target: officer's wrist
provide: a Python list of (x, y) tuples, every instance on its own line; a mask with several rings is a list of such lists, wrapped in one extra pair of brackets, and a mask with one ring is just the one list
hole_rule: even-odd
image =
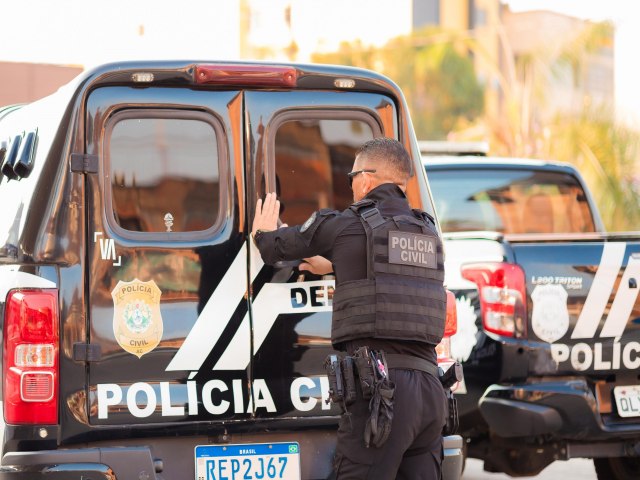
[(265, 233), (273, 231), (274, 230), (264, 229), (257, 229), (253, 236), (255, 241), (258, 241), (261, 235)]

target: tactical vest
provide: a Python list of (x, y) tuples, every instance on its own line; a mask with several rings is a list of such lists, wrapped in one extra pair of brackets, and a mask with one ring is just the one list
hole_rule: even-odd
[(332, 343), (337, 348), (346, 341), (370, 338), (418, 341), (435, 345), (441, 341), (444, 333), (446, 309), (446, 293), (443, 285), (444, 267), (442, 243), (433, 221), (426, 213), (416, 210), (388, 218), (383, 217), (372, 200), (365, 200), (352, 205), (350, 209), (362, 222), (366, 233), (367, 245), (367, 279), (344, 282), (336, 289), (333, 300)]

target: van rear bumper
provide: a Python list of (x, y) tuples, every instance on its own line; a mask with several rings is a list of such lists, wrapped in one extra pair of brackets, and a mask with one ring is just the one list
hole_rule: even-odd
[[(493, 385), (488, 388), (479, 402), (479, 410), (492, 431), (503, 438), (528, 437), (542, 435), (551, 435), (558, 439), (589, 441), (601, 441), (640, 438), (640, 418), (624, 419), (618, 417), (615, 412), (604, 417), (600, 414), (598, 402), (588, 382), (583, 378), (565, 378), (555, 381), (509, 385)], [(610, 421), (615, 417), (618, 421)]]
[[(32, 480), (40, 478), (46, 480), (112, 480), (135, 478), (146, 478), (150, 480), (160, 477), (154, 474), (163, 471), (163, 461), (153, 459), (150, 449), (143, 447), (109, 447), (103, 448), (66, 449), (30, 452), (12, 452), (4, 455), (0, 469), (0, 480)], [(444, 458), (442, 466), (443, 480), (460, 480), (463, 462), (463, 440), (461, 436), (453, 435), (443, 438)], [(330, 465), (324, 465), (326, 472), (316, 472), (321, 474), (320, 478), (326, 478), (325, 473), (330, 471)]]
[(85, 480), (89, 478), (92, 480), (117, 480), (111, 469), (106, 465), (87, 463), (70, 463), (72, 464), (50, 465), (29, 465), (7, 466), (0, 466), (0, 480), (31, 480), (39, 478), (50, 480)]
[(28, 452), (12, 452), (4, 455), (0, 469), (0, 480), (23, 480), (40, 478), (44, 479), (85, 480), (89, 478), (93, 480), (115, 480), (119, 478), (156, 478), (154, 472), (161, 470), (161, 465), (157, 465), (152, 459), (150, 449), (143, 447), (111, 447), (104, 448), (68, 449)]

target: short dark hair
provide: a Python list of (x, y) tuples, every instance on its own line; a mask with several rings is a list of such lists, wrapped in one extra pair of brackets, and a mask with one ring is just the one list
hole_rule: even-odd
[(361, 155), (365, 158), (375, 162), (385, 163), (388, 165), (401, 176), (408, 178), (412, 176), (413, 172), (413, 167), (412, 162), (408, 153), (404, 146), (398, 141), (394, 139), (384, 137), (380, 137), (368, 141), (361, 146), (356, 153), (356, 157)]

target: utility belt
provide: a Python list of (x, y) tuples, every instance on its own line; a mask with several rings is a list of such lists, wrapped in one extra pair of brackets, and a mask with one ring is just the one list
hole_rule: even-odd
[(388, 378), (389, 368), (418, 370), (425, 372), (439, 379), (443, 386), (448, 400), (449, 414), (443, 432), (444, 436), (454, 434), (458, 427), (458, 415), (457, 402), (451, 391), (451, 387), (457, 382), (462, 381), (462, 366), (457, 362), (445, 372), (440, 368), (424, 359), (403, 354), (386, 354), (382, 351), (374, 351), (365, 346), (356, 350), (352, 356), (329, 355), (324, 362), (329, 382), (329, 396), (325, 401), (339, 404), (345, 410), (356, 400), (358, 384), (363, 398), (370, 401), (369, 406), (370, 417), (365, 428), (364, 438), (367, 449), (372, 442), (376, 447), (382, 446), (390, 433), (393, 416), (393, 397), (395, 386)]

